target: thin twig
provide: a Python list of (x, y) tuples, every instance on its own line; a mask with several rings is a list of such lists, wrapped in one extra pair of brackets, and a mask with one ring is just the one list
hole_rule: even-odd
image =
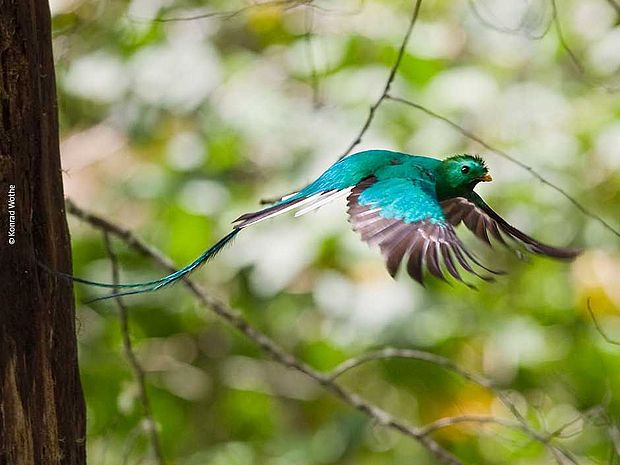
[(354, 357), (347, 360), (339, 365), (330, 372), (330, 379), (335, 379), (350, 370), (372, 361), (393, 359), (398, 358), (417, 360), (431, 363), (444, 368), (453, 372), (465, 379), (474, 383), (493, 392), (520, 422), (526, 424), (527, 422), (514, 404), (505, 393), (495, 387), (491, 380), (462, 368), (449, 359), (432, 353), (411, 349), (404, 349), (386, 348), (381, 350), (365, 353), (358, 357)]
[(586, 68), (573, 50), (565, 36), (564, 33), (559, 16), (556, 0), (550, 0), (553, 12), (553, 22), (554, 22), (558, 39), (562, 48), (569, 57), (574, 66), (578, 72), (579, 78), (585, 83), (591, 86), (600, 88), (604, 90), (608, 93), (616, 93), (620, 88), (616, 85), (608, 85), (601, 79), (590, 76)]
[(561, 46), (570, 58), (573, 64), (577, 69), (581, 75), (585, 75), (585, 68), (572, 49), (569, 45), (564, 35), (559, 16), (557, 7), (556, 0), (550, 0), (552, 8), (552, 13), (553, 21), (555, 25), (556, 32)]
[[(158, 432), (156, 423), (153, 418), (151, 405), (146, 386), (145, 373), (134, 351), (130, 335), (128, 311), (121, 297), (115, 299), (119, 312), (119, 318), (122, 337), (123, 351), (138, 384), (140, 401), (142, 405), (143, 413), (147, 431), (149, 436), (155, 460), (158, 465), (165, 465), (165, 461)], [(118, 260), (116, 254), (113, 249), (109, 236), (111, 232), (107, 230), (103, 230), (103, 235), (105, 247), (111, 263), (112, 273), (112, 282), (116, 284), (120, 283)]]
[(574, 464), (578, 464), (576, 458), (571, 454), (551, 444), (551, 440), (555, 437), (550, 435), (544, 436), (537, 433), (533, 434), (531, 430), (525, 425), (501, 418), (492, 416), (476, 415), (463, 415), (459, 416), (441, 418), (428, 424), (421, 428), (422, 432), (426, 434), (431, 434), (441, 429), (465, 423), (492, 424), (520, 431), (525, 434), (532, 440), (544, 446), (553, 456), (558, 465), (562, 465), (564, 461), (562, 457)]
[(124, 440), (122, 458), (121, 465), (129, 465), (130, 457), (132, 453), (136, 446), (136, 443), (142, 432), (139, 426), (135, 426), (125, 437)]
[[(181, 280), (202, 305), (210, 309), (256, 344), (275, 361), (288, 368), (302, 373), (321, 385), (326, 390), (357, 410), (365, 414), (379, 424), (396, 430), (418, 442), (437, 458), (440, 463), (447, 465), (463, 465), (461, 461), (433, 439), (425, 436), (415, 427), (391, 415), (377, 406), (369, 402), (330, 379), (329, 375), (324, 374), (316, 370), (287, 352), (269, 337), (255, 328), (239, 314), (231, 309), (222, 302), (207, 294), (203, 289), (190, 279), (186, 277)], [(148, 256), (169, 272), (177, 271), (171, 260), (154, 247), (142, 241), (131, 232), (100, 217), (84, 210), (67, 200), (66, 205), (69, 213), (99, 229), (103, 230), (117, 237), (141, 254)]]
[(522, 424), (506, 419), (500, 417), (484, 415), (477, 415), (471, 414), (466, 415), (447, 417), (441, 418), (425, 425), (419, 429), (424, 434), (431, 434), (441, 429), (465, 423), (492, 424), (520, 431), (527, 435), (531, 439), (543, 445), (548, 446), (550, 442), (555, 436), (549, 435), (545, 436), (541, 435), (532, 435), (530, 430)]
[[(608, 93), (617, 93), (620, 89), (617, 85), (608, 85), (603, 79), (592, 77), (567, 40), (560, 20), (558, 6), (556, 0), (549, 0), (549, 4), (551, 9), (551, 17), (542, 31), (537, 34), (532, 34), (527, 32), (523, 32), (524, 21), (527, 15), (524, 16), (518, 27), (512, 28), (497, 25), (485, 18), (478, 8), (476, 0), (469, 0), (470, 9), (482, 25), (501, 33), (517, 35), (523, 35), (532, 40), (538, 40), (546, 36), (552, 25), (555, 26), (558, 39), (561, 47), (569, 57), (577, 72), (579, 80), (590, 86), (600, 88), (604, 90)], [(620, 4), (616, 3), (616, 0), (607, 0), (607, 1), (620, 15)]]
[(444, 417), (427, 424), (420, 429), (422, 434), (429, 435), (434, 433), (439, 430), (452, 426), (468, 423), (494, 424), (516, 429), (520, 429), (520, 425), (516, 423), (497, 417), (482, 415), (460, 415), (462, 416)]
[(329, 377), (333, 380), (350, 370), (371, 361), (399, 358), (411, 359), (428, 362), (442, 367), (454, 372), (467, 380), (471, 381), (485, 388), (494, 389), (493, 384), (491, 381), (479, 375), (463, 369), (457, 365), (450, 359), (432, 353), (411, 349), (404, 349), (387, 348), (377, 351), (365, 353), (358, 357), (351, 358), (340, 364), (330, 372)]
[[(552, 26), (555, 26), (557, 36), (561, 47), (568, 56), (578, 73), (579, 79), (585, 83), (594, 87), (599, 87), (610, 93), (614, 93), (619, 90), (617, 87), (611, 86), (601, 81), (588, 75), (587, 69), (569, 44), (569, 42), (566, 38), (559, 16), (559, 12), (556, 0), (549, 0), (551, 11), (551, 17), (544, 29), (538, 34), (523, 33), (523, 21), (515, 28), (510, 28), (497, 25), (485, 18), (478, 8), (476, 0), (469, 0), (470, 8), (478, 20), (485, 26), (502, 33), (509, 34), (524, 35), (530, 39), (535, 40), (542, 39), (548, 32)], [(613, 0), (607, 0), (610, 5), (620, 14), (620, 6)]]
[(497, 25), (485, 18), (478, 8), (476, 0), (469, 0), (470, 9), (476, 17), (480, 23), (489, 28), (501, 33), (524, 36), (532, 40), (540, 40), (548, 33), (553, 23), (553, 17), (549, 20), (542, 30), (542, 31), (536, 34), (525, 30), (524, 24), (527, 13), (527, 11), (520, 22), (519, 26), (512, 28)]
[(327, 7), (316, 4), (312, 4), (312, 8), (317, 11), (332, 16), (354, 16), (360, 14), (364, 8), (367, 0), (359, 0), (358, 5), (352, 8), (346, 9), (327, 8)]
[(377, 110), (384, 100), (386, 99), (401, 63), (414, 26), (417, 20), (422, 0), (416, 0), (412, 16), (411, 17), (408, 28), (402, 41), (395, 61), (391, 69), (382, 93), (375, 103), (371, 106), (366, 120), (359, 133), (347, 149), (338, 159), (341, 159), (347, 156), (361, 142), (363, 137), (373, 120)]
[(608, 434), (612, 443), (612, 459), (614, 460), (620, 456), (620, 431), (614, 421), (610, 420), (608, 427)]
[(476, 135), (444, 116), (438, 114), (424, 106), (409, 100), (388, 94), (385, 98), (399, 103), (404, 104), (422, 111), (428, 115), (445, 122), (464, 136), (474, 141), (488, 150), (512, 162), (528, 172), (542, 183), (548, 186), (558, 192), (577, 208), (582, 214), (598, 222), (608, 230), (618, 237), (620, 237), (620, 231), (610, 224), (600, 216), (590, 210), (564, 189), (548, 180), (540, 174), (533, 168), (502, 150), (492, 146)]
[(231, 19), (253, 9), (268, 7), (281, 6), (285, 7), (285, 10), (289, 10), (298, 6), (310, 4), (313, 0), (272, 0), (259, 3), (253, 3), (235, 10), (223, 11), (216, 11), (188, 16), (182, 17), (170, 17), (145, 19), (137, 18), (132, 18), (135, 20), (158, 22), (164, 23), (169, 22), (176, 22), (189, 21), (212, 18), (216, 18)]
[[(427, 362), (442, 367), (455, 373), (464, 379), (471, 381), (491, 391), (508, 409), (519, 423), (501, 422), (495, 422), (506, 426), (515, 427), (523, 431), (532, 439), (546, 446), (555, 457), (557, 462), (561, 464), (558, 453), (563, 456), (572, 463), (576, 464), (578, 462), (570, 452), (551, 444), (551, 440), (557, 436), (553, 433), (543, 435), (532, 428), (508, 395), (494, 385), (492, 381), (476, 373), (466, 370), (447, 358), (432, 353), (410, 349), (385, 348), (380, 350), (363, 354), (349, 359), (339, 365), (330, 372), (329, 377), (333, 380), (352, 369), (372, 361), (398, 358), (409, 359)], [(462, 422), (469, 421), (482, 421), (479, 416), (469, 420), (464, 419), (471, 417), (455, 417), (453, 418), (464, 418), (456, 421)], [(491, 417), (481, 417), (487, 422), (493, 422)]]
[(305, 13), (304, 20), (306, 32), (304, 35), (304, 43), (306, 55), (311, 74), (310, 81), (312, 92), (312, 100), (314, 109), (318, 109), (321, 105), (320, 90), (320, 83), (318, 74), (316, 68), (316, 63), (313, 50), (313, 45), (312, 41), (314, 34), (313, 29), (314, 23), (313, 10), (306, 10)]
[(595, 315), (591, 306), (591, 297), (587, 297), (587, 308), (597, 331), (603, 338), (607, 343), (614, 345), (620, 345), (620, 341), (615, 340), (608, 336), (603, 330), (598, 320)]
[(614, 8), (617, 14), (620, 15), (620, 4), (615, 1), (617, 0), (606, 0), (609, 5), (613, 8)]
[[(592, 417), (596, 418), (603, 421), (603, 426), (606, 428), (608, 436), (611, 442), (610, 453), (610, 464), (614, 464), (620, 456), (620, 431), (615, 422), (608, 413), (606, 407), (601, 406)], [(610, 398), (608, 398), (606, 404), (608, 404)]]
[(580, 421), (585, 419), (586, 415), (582, 414), (578, 414), (576, 417), (568, 421), (554, 430), (554, 431), (550, 432), (548, 436), (550, 438), (559, 438), (566, 439), (574, 436), (581, 433), (583, 429), (583, 426), (575, 432), (565, 434), (564, 431)]

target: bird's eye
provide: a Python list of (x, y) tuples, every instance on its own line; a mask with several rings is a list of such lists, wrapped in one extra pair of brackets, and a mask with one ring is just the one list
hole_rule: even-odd
[(467, 174), (470, 170), (469, 166), (462, 166), (461, 171), (463, 174)]

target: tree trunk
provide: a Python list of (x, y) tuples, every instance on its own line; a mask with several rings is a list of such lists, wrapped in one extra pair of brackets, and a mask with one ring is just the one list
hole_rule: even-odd
[(69, 281), (55, 278), (37, 266), (37, 260), (55, 269), (71, 273), (70, 243), (65, 215), (59, 154), (57, 113), (51, 39), (51, 22), (49, 8), (45, 0), (0, 0), (0, 465), (85, 464), (85, 411), (78, 369), (72, 285)]

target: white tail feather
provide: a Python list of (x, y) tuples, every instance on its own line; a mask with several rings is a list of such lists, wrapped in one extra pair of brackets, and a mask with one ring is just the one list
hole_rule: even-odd
[(258, 218), (243, 224), (243, 228), (256, 224), (267, 219), (272, 218), (279, 215), (292, 210), (306, 204), (316, 200), (320, 198), (324, 193), (319, 193), (302, 200), (296, 203), (294, 203), (280, 210), (278, 210), (266, 216)]
[[(258, 223), (265, 220), (304, 206), (304, 208), (296, 213), (295, 217), (299, 216), (319, 208), (324, 205), (338, 198), (348, 195), (352, 189), (350, 188), (344, 190), (321, 192), (313, 195), (302, 200), (295, 200), (289, 205), (281, 209), (278, 209), (269, 214), (264, 216), (260, 216), (261, 212), (250, 215), (252, 216), (256, 216), (256, 218), (243, 221), (239, 227), (244, 228)], [(288, 196), (284, 198), (291, 198)]]
[(284, 196), (279, 200), (284, 201), (298, 194), (300, 192), (296, 191), (298, 192), (295, 192), (288, 194)]
[(295, 213), (295, 217), (298, 217), (315, 210), (332, 201), (350, 194), (351, 188), (346, 189), (334, 192), (331, 192), (321, 198), (317, 199), (317, 202), (314, 203)]

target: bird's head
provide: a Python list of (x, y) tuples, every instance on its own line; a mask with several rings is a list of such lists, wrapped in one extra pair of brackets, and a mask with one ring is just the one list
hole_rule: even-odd
[(481, 157), (464, 154), (450, 157), (442, 161), (437, 171), (437, 187), (439, 196), (443, 198), (448, 198), (463, 195), (473, 190), (476, 185), (480, 182), (487, 182), (492, 180), (484, 161)]

